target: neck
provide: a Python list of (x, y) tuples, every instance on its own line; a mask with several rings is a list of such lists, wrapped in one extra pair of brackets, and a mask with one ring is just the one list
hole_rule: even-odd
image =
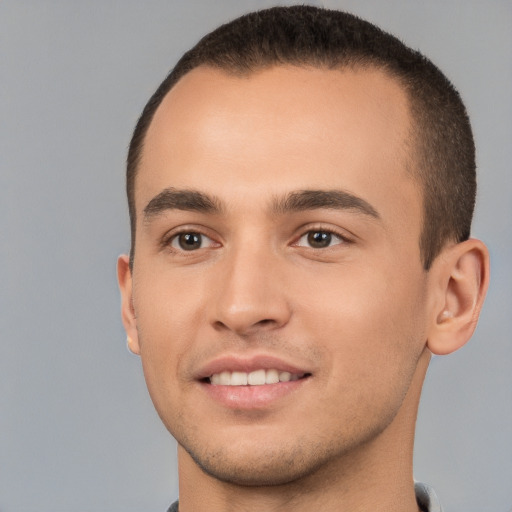
[(420, 359), (413, 380), (399, 412), (386, 429), (373, 439), (325, 467), (321, 467), (312, 474), (300, 480), (277, 486), (243, 486), (221, 481), (203, 472), (182, 447), (178, 447), (178, 457), (180, 480), (180, 512), (227, 512), (243, 510), (248, 512), (261, 510), (287, 512), (299, 512), (313, 510), (340, 512), (365, 512), (369, 510), (378, 510), (382, 512), (418, 512), (418, 506), (415, 499), (412, 466), (415, 424), (421, 388), (430, 358), (430, 354), (426, 348)]

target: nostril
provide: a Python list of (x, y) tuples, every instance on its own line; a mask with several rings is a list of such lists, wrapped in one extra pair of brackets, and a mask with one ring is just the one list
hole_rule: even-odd
[(240, 336), (253, 335), (255, 332), (269, 330), (275, 328), (278, 324), (277, 320), (271, 319), (264, 319), (258, 321), (254, 323), (246, 322), (242, 322), (239, 324), (233, 321), (231, 322), (225, 322), (218, 320), (213, 323), (214, 329), (218, 331), (228, 330), (237, 332)]
[(221, 321), (215, 321), (213, 325), (213, 327), (217, 330), (229, 329), (230, 328)]
[(275, 321), (271, 319), (265, 319), (260, 321), (255, 325), (261, 326), (265, 326), (276, 323), (275, 322)]

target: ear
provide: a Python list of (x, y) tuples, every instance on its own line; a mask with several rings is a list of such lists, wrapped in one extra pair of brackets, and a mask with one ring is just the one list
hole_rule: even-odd
[(122, 255), (118, 257), (117, 268), (118, 281), (121, 294), (121, 311), (122, 321), (127, 335), (128, 345), (128, 349), (135, 354), (140, 355), (140, 351), (135, 312), (133, 305), (133, 286), (132, 273), (130, 267), (128, 255)]
[(436, 290), (436, 299), (431, 321), (427, 345), (431, 352), (439, 355), (451, 353), (463, 346), (470, 338), (474, 332), (489, 283), (489, 253), (487, 247), (479, 240), (471, 239), (446, 248), (436, 259), (432, 268)]

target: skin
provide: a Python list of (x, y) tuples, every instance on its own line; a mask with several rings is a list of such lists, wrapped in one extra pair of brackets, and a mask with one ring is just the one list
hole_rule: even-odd
[[(409, 170), (411, 159), (406, 149), (411, 125), (406, 96), (395, 82), (378, 70), (328, 70), (280, 66), (239, 78), (208, 68), (197, 68), (182, 78), (165, 98), (149, 128), (136, 183), (137, 232), (133, 272), (125, 255), (118, 260), (118, 272), (123, 301), (122, 314), (132, 350), (141, 356), (148, 389), (160, 417), (179, 444), (180, 511), (223, 510), (417, 510), (412, 482), (412, 453), (416, 411), (430, 354), (452, 352), (472, 334), (488, 281), (488, 256), (482, 243), (476, 240), (448, 245), (427, 274), (422, 268), (419, 246), (422, 217), (422, 192)], [(261, 402), (219, 402), (203, 379), (205, 368), (219, 359), (251, 361), (269, 356), (305, 371), (308, 376), (281, 397)], [(339, 191), (362, 202), (364, 208), (319, 205), (307, 208), (290, 207), (289, 195), (303, 191)], [(179, 233), (202, 235), (202, 246), (188, 252), (180, 247)], [(210, 208), (193, 206), (185, 191), (196, 191), (210, 199)], [(311, 233), (321, 233), (331, 239), (325, 247), (311, 246)]]

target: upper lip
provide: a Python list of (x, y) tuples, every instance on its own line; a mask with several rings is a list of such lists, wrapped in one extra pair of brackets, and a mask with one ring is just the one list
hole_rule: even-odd
[(310, 373), (308, 370), (287, 362), (280, 358), (272, 355), (266, 355), (263, 354), (251, 356), (229, 355), (220, 356), (203, 365), (197, 373), (197, 379), (199, 380), (208, 378), (215, 374), (225, 371), (236, 371), (249, 373), (261, 369), (275, 369), (281, 372), (287, 372), (300, 375)]

